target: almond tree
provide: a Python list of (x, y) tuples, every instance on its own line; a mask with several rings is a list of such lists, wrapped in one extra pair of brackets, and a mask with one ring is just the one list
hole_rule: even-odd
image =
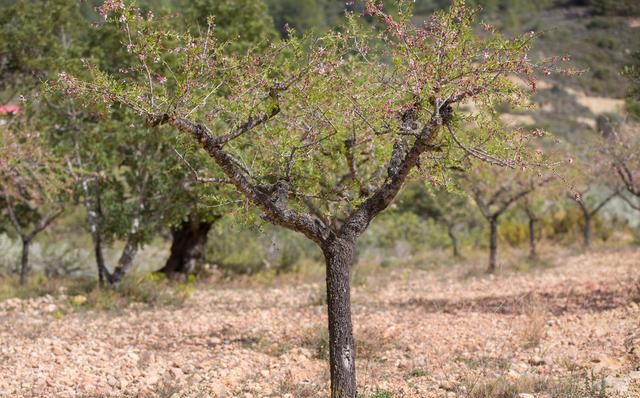
[(0, 200), (11, 224), (20, 238), (22, 246), (19, 274), (20, 286), (26, 284), (30, 268), (29, 261), (30, 248), (35, 238), (63, 213), (63, 200), (68, 183), (64, 170), (60, 169), (60, 160), (55, 158), (48, 152), (36, 125), (24, 116), (13, 116), (11, 122), (0, 124)]
[(530, 197), (533, 195), (527, 195), (521, 200), (521, 205), (527, 217), (528, 221), (529, 249), (529, 258), (533, 260), (538, 257), (537, 252), (536, 224), (540, 219), (539, 210), (540, 202), (534, 198)]
[[(122, 73), (106, 74), (93, 66), (89, 82), (64, 74), (59, 82), (65, 92), (85, 100), (96, 100), (131, 108), (153, 128), (150, 134), (165, 134), (166, 127), (192, 139), (215, 163), (217, 172), (231, 185), (248, 210), (258, 211), (262, 220), (301, 233), (318, 245), (325, 256), (330, 347), (331, 398), (356, 397), (356, 347), (353, 336), (350, 297), (350, 278), (358, 240), (373, 219), (389, 206), (409, 178), (422, 177), (434, 182), (448, 180), (451, 168), (467, 157), (514, 168), (524, 162), (522, 152), (527, 138), (517, 132), (505, 131), (495, 116), (495, 105), (501, 102), (522, 106), (526, 94), (507, 77), (517, 73), (530, 80), (534, 66), (527, 56), (533, 35), (508, 40), (494, 33), (488, 25), (482, 39), (472, 34), (474, 13), (457, 0), (448, 12), (437, 13), (421, 26), (414, 26), (403, 2), (397, 17), (389, 15), (371, 1), (366, 4), (366, 13), (382, 21), (382, 29), (352, 15), (340, 30), (318, 37), (296, 37), (292, 31), (286, 41), (274, 41), (266, 52), (237, 55), (231, 52), (210, 33), (199, 36), (154, 29), (154, 21), (142, 16), (135, 8), (110, 0), (100, 10), (123, 31), (124, 43), (138, 63)], [(457, 112), (462, 101), (475, 101), (480, 112), (472, 115)], [(166, 68), (170, 58), (179, 67)], [(168, 78), (159, 82), (156, 75)]]
[[(636, 210), (640, 210), (640, 138), (638, 134), (639, 127), (637, 118), (640, 116), (630, 108), (635, 104), (636, 109), (640, 103), (640, 52), (637, 52), (632, 55), (630, 64), (626, 66), (623, 72), (628, 79), (630, 83), (629, 91), (627, 99), (629, 106), (631, 115), (627, 123), (620, 125), (613, 136), (609, 141), (607, 147), (607, 153), (612, 156), (617, 174), (624, 187), (625, 191), (621, 193), (620, 197), (631, 207)], [(631, 194), (631, 198), (627, 197)]]
[(558, 185), (552, 183), (557, 180), (555, 175), (550, 174), (542, 178), (535, 178), (529, 175), (529, 183), (532, 188), (532, 192), (524, 196), (520, 201), (520, 205), (528, 220), (529, 248), (529, 258), (533, 260), (537, 258), (537, 248), (536, 225), (540, 220), (543, 212), (550, 199), (558, 194)]
[[(229, 50), (235, 53), (241, 53), (251, 50), (262, 50), (277, 34), (265, 3), (261, 0), (187, 0), (176, 3), (185, 16), (184, 24), (194, 32), (208, 29), (208, 16), (215, 15), (215, 33), (217, 40), (228, 42)], [(171, 228), (172, 243), (169, 256), (165, 264), (159, 271), (169, 276), (180, 276), (193, 272), (196, 266), (203, 258), (206, 251), (207, 236), (214, 222), (220, 219), (225, 211), (223, 207), (198, 206), (198, 198), (216, 189), (213, 185), (209, 187), (208, 192), (193, 184), (183, 184), (180, 203), (183, 210), (173, 218), (178, 220)], [(187, 167), (187, 172), (183, 179), (188, 182), (193, 176), (197, 181), (200, 177), (197, 171), (203, 169), (203, 159), (191, 158), (183, 160)], [(223, 192), (219, 188), (215, 194), (219, 195)]]
[(613, 142), (615, 149), (609, 152), (614, 155), (614, 166), (618, 176), (623, 186), (624, 190), (620, 192), (620, 197), (632, 208), (640, 211), (640, 140), (637, 133), (633, 134), (635, 129), (637, 129), (637, 125), (631, 124), (621, 129), (621, 133)]
[(611, 163), (611, 159), (606, 153), (606, 144), (599, 141), (597, 146), (598, 150), (592, 151), (585, 150), (580, 158), (571, 161), (577, 165), (573, 168), (574, 174), (572, 178), (574, 185), (572, 192), (568, 194), (569, 198), (574, 200), (578, 206), (583, 217), (582, 230), (584, 248), (590, 248), (592, 243), (593, 227), (593, 220), (598, 213), (613, 199), (619, 195), (620, 191), (620, 187), (615, 175), (615, 169)]
[(462, 177), (461, 184), (474, 200), (480, 212), (489, 225), (490, 232), (489, 245), (489, 258), (488, 273), (494, 273), (497, 268), (497, 246), (499, 217), (507, 211), (516, 202), (532, 192), (534, 187), (529, 178), (513, 173), (507, 174), (494, 167), (476, 167), (474, 170)]
[(411, 187), (406, 189), (399, 204), (401, 211), (409, 211), (413, 212), (424, 219), (431, 219), (445, 225), (451, 244), (453, 257), (458, 258), (462, 257), (460, 251), (459, 241), (456, 231), (464, 221), (469, 219), (469, 201), (466, 195), (456, 192), (452, 192), (446, 187), (441, 187), (436, 190), (431, 190), (423, 184), (413, 184)]

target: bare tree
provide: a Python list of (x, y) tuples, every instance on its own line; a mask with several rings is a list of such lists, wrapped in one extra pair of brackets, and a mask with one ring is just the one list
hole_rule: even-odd
[(576, 190), (577, 195), (570, 194), (569, 197), (575, 200), (578, 205), (583, 217), (582, 233), (583, 237), (583, 246), (586, 248), (590, 248), (592, 244), (593, 226), (593, 219), (613, 198), (619, 195), (619, 189), (614, 189), (607, 193), (601, 194), (595, 193), (593, 186), (588, 186), (580, 190)]
[(528, 179), (520, 177), (516, 174), (512, 175), (506, 175), (495, 168), (487, 167), (464, 176), (462, 184), (466, 190), (468, 190), (478, 207), (482, 215), (488, 223), (490, 228), (489, 249), (489, 263), (487, 273), (494, 273), (497, 268), (497, 259), (498, 227), (499, 217), (504, 213), (516, 202), (532, 192), (535, 188)]

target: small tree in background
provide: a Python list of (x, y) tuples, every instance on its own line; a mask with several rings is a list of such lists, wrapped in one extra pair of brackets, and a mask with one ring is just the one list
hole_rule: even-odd
[(620, 184), (619, 197), (627, 203), (632, 208), (640, 211), (640, 139), (636, 133), (638, 128), (635, 122), (629, 121), (627, 124), (618, 126), (614, 133), (606, 140), (604, 154), (612, 161), (615, 174), (612, 178), (617, 178)]
[(474, 165), (472, 171), (462, 176), (461, 185), (472, 197), (481, 213), (489, 225), (490, 232), (489, 243), (489, 259), (487, 273), (494, 273), (497, 268), (497, 251), (499, 218), (515, 203), (531, 193), (534, 189), (533, 177), (520, 175), (516, 172), (506, 173), (495, 167), (485, 167)]
[(537, 246), (536, 225), (540, 219), (541, 208), (543, 204), (539, 195), (538, 196), (535, 191), (525, 196), (521, 201), (521, 206), (524, 212), (527, 217), (528, 223), (529, 251), (529, 258), (533, 260), (538, 259)]
[(593, 238), (593, 219), (609, 202), (619, 194), (620, 190), (619, 184), (614, 173), (615, 171), (611, 163), (612, 159), (603, 151), (605, 144), (600, 141), (593, 145), (599, 149), (594, 151), (585, 151), (583, 156), (575, 160), (574, 174), (571, 179), (574, 185), (573, 193), (568, 194), (569, 198), (573, 199), (578, 206), (583, 216), (582, 230), (583, 240), (583, 246), (590, 249)]
[[(171, 229), (172, 242), (169, 257), (164, 266), (158, 271), (170, 276), (183, 276), (194, 271), (198, 263), (202, 261), (206, 252), (207, 236), (213, 224), (222, 217), (225, 208), (220, 206), (203, 206), (198, 204), (203, 196), (223, 196), (224, 189), (214, 186), (216, 180), (209, 178), (210, 186), (204, 187), (200, 184), (191, 184), (188, 180), (195, 181), (202, 180), (200, 170), (207, 168), (207, 160), (188, 149), (184, 154), (177, 154), (185, 163), (186, 175), (182, 176), (184, 182), (181, 187), (180, 206), (172, 206), (179, 213), (172, 217), (178, 221)], [(215, 16), (215, 27), (213, 33), (218, 41), (228, 43), (228, 51), (239, 54), (249, 52), (263, 51), (268, 44), (278, 36), (264, 1), (260, 0), (200, 0), (178, 1), (178, 8), (183, 12), (185, 29), (190, 29), (193, 33), (204, 32), (213, 27), (209, 25), (209, 16)], [(226, 95), (222, 91), (211, 95)], [(218, 184), (224, 180), (217, 180)]]
[[(117, 1), (107, 1), (100, 10), (125, 32), (124, 43), (138, 61), (137, 66), (111, 76), (91, 67), (91, 81), (82, 81), (64, 74), (59, 82), (64, 91), (84, 99), (98, 100), (131, 108), (152, 127), (168, 126), (193, 139), (218, 167), (250, 210), (257, 210), (264, 221), (302, 233), (320, 247), (326, 260), (331, 382), (331, 397), (356, 397), (355, 356), (350, 298), (350, 274), (355, 259), (356, 241), (376, 216), (388, 207), (409, 178), (421, 176), (431, 181), (443, 183), (449, 179), (451, 167), (470, 157), (514, 168), (525, 162), (522, 153), (528, 138), (519, 132), (505, 131), (495, 116), (495, 105), (504, 101), (514, 106), (522, 105), (526, 94), (507, 77), (518, 73), (530, 80), (534, 66), (527, 57), (532, 38), (531, 34), (511, 40), (491, 33), (481, 40), (472, 34), (473, 11), (456, 1), (448, 12), (438, 13), (418, 28), (410, 23), (410, 14), (401, 2), (399, 15), (394, 18), (369, 1), (365, 12), (383, 21), (383, 31), (352, 16), (341, 30), (318, 38), (300, 39), (292, 35), (288, 41), (274, 42), (267, 53), (238, 55), (231, 52), (211, 34), (195, 36), (155, 29), (155, 22)], [(457, 112), (460, 102), (470, 100), (476, 103), (480, 112), (472, 115)], [(168, 70), (166, 59), (172, 59), (178, 67)], [(166, 76), (168, 81), (153, 80), (157, 76)]]
[[(554, 183), (561, 181), (555, 174), (550, 174), (543, 176), (528, 176), (528, 183), (533, 190), (521, 199), (519, 203), (528, 220), (529, 254), (529, 259), (534, 260), (538, 258), (537, 248), (537, 242), (539, 238), (536, 233), (536, 226), (541, 219), (544, 212), (548, 207), (549, 203), (563, 191), (566, 189), (563, 185)], [(560, 156), (553, 156), (558, 158)]]
[(70, 68), (78, 62), (79, 53), (75, 44), (79, 33), (80, 17), (76, 3), (65, 0), (34, 2), (26, 0), (17, 0), (4, 7), (0, 15), (0, 103), (17, 103), (22, 100), (20, 113), (8, 124), (1, 126), (4, 152), (0, 157), (2, 165), (2, 180), (1, 185), (5, 213), (21, 239), (23, 245), (20, 278), (21, 285), (26, 283), (29, 267), (29, 247), (36, 235), (48, 227), (62, 212), (62, 195), (71, 189), (68, 172), (63, 162), (65, 158), (49, 148), (48, 134), (51, 130), (50, 125), (55, 122), (37, 97), (38, 86), (48, 77), (49, 71), (55, 68)]
[(46, 143), (33, 120), (38, 117), (27, 118), (25, 115), (13, 116), (11, 122), (0, 125), (0, 201), (11, 224), (20, 238), (22, 245), (22, 251), (19, 270), (19, 284), (25, 286), (30, 271), (29, 256), (30, 248), (35, 238), (63, 213), (63, 199), (68, 193), (69, 179), (61, 165), (65, 163), (46, 150)]
[(625, 67), (624, 74), (629, 80), (630, 84), (627, 100), (627, 109), (631, 116), (627, 123), (619, 125), (614, 134), (608, 142), (607, 149), (607, 153), (613, 158), (615, 170), (623, 185), (625, 190), (620, 196), (633, 209), (640, 210), (640, 141), (638, 119), (640, 116), (640, 52), (637, 52), (632, 55), (630, 64)]
[(451, 242), (452, 254), (454, 258), (460, 258), (461, 256), (458, 234), (459, 227), (469, 218), (470, 208), (469, 198), (466, 195), (443, 188), (433, 190), (423, 184), (415, 183), (406, 189), (399, 204), (401, 211), (410, 211), (425, 220), (431, 219), (444, 225), (447, 231), (447, 234)]

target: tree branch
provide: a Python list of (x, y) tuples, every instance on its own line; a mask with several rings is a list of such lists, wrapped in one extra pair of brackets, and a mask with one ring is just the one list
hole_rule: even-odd
[(616, 189), (616, 190), (607, 197), (601, 202), (592, 210), (590, 211), (590, 215), (592, 216), (596, 214), (598, 212), (611, 200), (616, 196), (619, 195), (619, 190)]
[(640, 196), (640, 187), (636, 186), (631, 172), (628, 168), (624, 162), (617, 164), (616, 169), (627, 189), (631, 193), (635, 196)]
[(26, 236), (14, 212), (9, 195), (3, 190), (3, 195), (5, 199), (10, 220), (16, 231), (20, 236), (23, 240)]
[(278, 189), (274, 189), (271, 193), (266, 191), (259, 186), (251, 183), (244, 174), (243, 170), (236, 162), (231, 154), (222, 149), (222, 145), (231, 137), (237, 137), (263, 123), (275, 114), (267, 117), (263, 116), (259, 119), (251, 118), (239, 128), (225, 135), (223, 139), (219, 141), (217, 137), (212, 137), (207, 128), (184, 117), (164, 115), (149, 122), (150, 126), (158, 125), (166, 123), (196, 139), (224, 173), (232, 184), (247, 197), (247, 199), (263, 211), (266, 219), (274, 223), (302, 233), (310, 239), (322, 245), (330, 231), (324, 226), (317, 222), (309, 214), (300, 214), (288, 208), (281, 198), (289, 194), (289, 183), (283, 180), (277, 181)]
[(628, 198), (625, 195), (621, 194), (618, 196), (623, 199), (632, 209), (640, 211), (640, 204), (635, 204)]
[(39, 233), (45, 229), (58, 217), (64, 213), (64, 209), (60, 208), (54, 212), (43, 217), (39, 221), (34, 228), (32, 232), (28, 235), (27, 240), (31, 240)]
[[(389, 167), (387, 180), (348, 217), (339, 232), (342, 237), (349, 240), (354, 240), (363, 233), (372, 219), (389, 205), (401, 188), (412, 169), (418, 164), (420, 156), (430, 149), (442, 126), (443, 116), (450, 117), (450, 110), (448, 106), (443, 108), (442, 102), (436, 101), (435, 108), (430, 119), (425, 125), (411, 147), (396, 167)], [(393, 157), (398, 154), (392, 155), (390, 163), (394, 161)]]

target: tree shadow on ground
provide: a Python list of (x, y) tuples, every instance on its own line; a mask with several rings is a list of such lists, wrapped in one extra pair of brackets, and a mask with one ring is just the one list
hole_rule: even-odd
[(469, 312), (501, 314), (506, 315), (518, 315), (527, 313), (533, 306), (543, 309), (556, 317), (564, 314), (585, 312), (589, 313), (606, 311), (625, 306), (632, 302), (633, 292), (633, 287), (611, 286), (602, 285), (583, 291), (572, 291), (542, 292), (530, 291), (522, 294), (500, 295), (485, 296), (477, 298), (450, 299), (446, 298), (414, 298), (404, 301), (391, 302), (391, 306), (402, 307), (417, 307), (429, 313), (435, 313), (439, 312), (453, 314)]

